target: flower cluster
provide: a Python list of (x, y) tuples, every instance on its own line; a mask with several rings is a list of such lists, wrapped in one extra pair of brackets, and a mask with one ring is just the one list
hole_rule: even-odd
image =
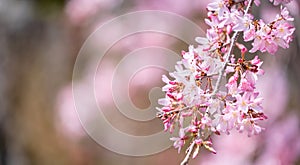
[(224, 101), (225, 107), (222, 111), (217, 126), (217, 130), (228, 134), (231, 129), (235, 128), (242, 133), (244, 130), (248, 132), (248, 136), (254, 135), (260, 133), (263, 129), (257, 125), (256, 121), (267, 119), (263, 112), (261, 104), (262, 102), (262, 98), (258, 97), (259, 93), (255, 89), (256, 82), (258, 78), (258, 76), (263, 74), (263, 70), (259, 68), (263, 62), (256, 56), (253, 60), (247, 61), (243, 58), (239, 58), (236, 63), (234, 58), (230, 62), (225, 70), (229, 73), (232, 72), (233, 74), (229, 79), (226, 85), (228, 91), (225, 96)]
[[(171, 138), (179, 152), (186, 142), (190, 142), (185, 159), (182, 164), (186, 164), (189, 158), (197, 155), (200, 147), (202, 146), (215, 154), (216, 152), (212, 146), (211, 136), (214, 134), (220, 135), (224, 133), (229, 134), (231, 130), (235, 129), (241, 132), (247, 132), (248, 136), (259, 134), (264, 129), (259, 125), (259, 121), (267, 119), (264, 113), (261, 105), (263, 100), (256, 89), (256, 84), (258, 78), (265, 73), (261, 68), (262, 62), (257, 55), (252, 59), (246, 55), (257, 51), (266, 52), (273, 54), (277, 51), (278, 47), (287, 48), (292, 40), (292, 35), (295, 29), (291, 23), (293, 20), (286, 8), (280, 7), (281, 11), (272, 22), (266, 23), (262, 20), (255, 19), (250, 12), (253, 4), (259, 6), (260, 0), (219, 0), (216, 2), (211, 3), (207, 5), (208, 17), (205, 21), (210, 27), (207, 31), (206, 38), (201, 37), (197, 37), (196, 41), (200, 44), (196, 47), (190, 46), (187, 52), (182, 51), (182, 60), (177, 63), (175, 72), (170, 73), (171, 79), (164, 75), (162, 79), (166, 84), (162, 89), (166, 94), (164, 98), (158, 100), (162, 107), (158, 108), (157, 116), (163, 121), (165, 130), (172, 132), (178, 127), (179, 136)], [(246, 46), (236, 41), (240, 33), (243, 33), (243, 42), (252, 42), (252, 47), (249, 51)], [(276, 5), (280, 3), (287, 3), (291, 0), (269, 0)], [(228, 80), (225, 86), (221, 88), (221, 80), (227, 78)], [(233, 49), (237, 49), (239, 53), (233, 54)]]
[(255, 51), (259, 50), (262, 52), (266, 52), (266, 51), (272, 54), (273, 54), (277, 51), (278, 47), (279, 46), (283, 48), (288, 48), (290, 43), (292, 39), (292, 35), (295, 30), (295, 29), (289, 22), (294, 20), (289, 15), (288, 9), (281, 7), (281, 13), (277, 15), (275, 20), (267, 24), (262, 20), (256, 21), (252, 21), (250, 25), (248, 27), (244, 32), (244, 39), (245, 41), (249, 41), (254, 40), (253, 44), (252, 42), (253, 48), (249, 51), (252, 53), (257, 52)]

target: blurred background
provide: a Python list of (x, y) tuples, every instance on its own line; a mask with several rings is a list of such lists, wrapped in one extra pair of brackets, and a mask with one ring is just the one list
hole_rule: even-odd
[[(110, 151), (98, 144), (86, 134), (79, 120), (75, 110), (72, 93), (72, 74), (77, 55), (87, 37), (98, 27), (105, 22), (118, 16), (129, 12), (145, 10), (162, 10), (176, 13), (185, 17), (202, 27), (206, 30), (203, 20), (206, 16), (206, 5), (213, 0), (192, 0), (186, 1), (176, 0), (70, 0), (0, 0), (0, 165), (100, 165), (179, 164), (184, 157), (184, 151), (177, 155), (177, 151), (172, 147), (158, 154), (142, 157), (133, 157), (121, 155)], [(300, 3), (295, 0), (287, 6), (295, 18), (295, 24), (296, 28), (295, 37), (288, 50), (279, 50), (276, 56), (262, 55), (265, 62), (262, 68), (267, 72), (259, 81), (258, 87), (264, 97), (264, 107), (269, 119), (264, 125), (267, 129), (261, 135), (250, 138), (243, 134), (232, 133), (228, 136), (215, 137), (214, 141), (219, 154), (213, 155), (203, 150), (195, 160), (189, 164), (196, 165), (213, 165), (217, 164), (244, 165), (287, 165), (300, 164), (300, 50)], [(111, 78), (112, 70), (125, 55), (139, 48), (147, 46), (158, 46), (167, 48), (179, 53), (183, 50), (187, 50), (188, 44), (167, 35), (154, 33), (144, 33), (133, 35), (121, 40), (113, 46), (100, 66), (104, 68), (96, 74), (101, 77), (97, 89), (98, 103), (105, 107), (107, 117), (112, 124), (122, 130), (135, 135), (145, 135), (157, 132), (163, 129), (162, 123), (158, 119), (154, 119), (150, 123), (144, 122), (131, 121), (117, 111), (112, 99), (109, 83), (101, 80)], [(168, 73), (161, 69), (152, 68), (142, 70), (133, 77), (130, 84), (123, 87), (127, 89), (132, 102), (137, 107), (146, 108), (151, 104), (147, 94), (154, 87), (162, 87), (161, 75)], [(270, 20), (279, 9), (272, 7), (267, 0), (259, 9), (253, 9), (256, 16), (260, 16), (266, 20)], [(77, 83), (84, 83), (84, 73), (81, 79), (76, 79)], [(94, 114), (86, 114), (85, 119), (90, 120)], [(83, 67), (87, 68), (92, 61), (87, 60)], [(102, 127), (95, 122), (91, 122), (101, 131)], [(127, 26), (123, 26), (116, 30), (125, 30)], [(120, 139), (113, 137), (112, 142)], [(162, 93), (157, 94), (162, 97)]]

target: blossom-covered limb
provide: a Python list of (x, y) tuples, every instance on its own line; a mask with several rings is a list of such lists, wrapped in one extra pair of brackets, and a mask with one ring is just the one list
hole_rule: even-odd
[[(244, 0), (240, 1), (232, 0), (220, 0), (211, 3), (207, 6), (208, 12), (208, 18), (204, 21), (211, 27), (207, 30), (206, 37), (197, 37), (196, 40), (199, 44), (197, 47), (189, 46), (188, 52), (182, 51), (182, 60), (178, 62), (175, 67), (175, 71), (170, 74), (171, 80), (167, 76), (163, 76), (163, 81), (167, 84), (161, 89), (166, 93), (165, 98), (158, 100), (162, 107), (157, 109), (159, 111), (157, 116), (163, 120), (165, 131), (173, 132), (177, 126), (179, 129), (179, 136), (171, 138), (179, 152), (186, 143), (190, 141), (186, 156), (182, 163), (187, 164), (190, 158), (198, 155), (199, 148), (202, 147), (213, 153), (217, 152), (213, 149), (212, 135), (229, 134), (234, 128), (239, 132), (245, 132), (250, 136), (258, 134), (265, 129), (260, 126), (259, 121), (266, 120), (267, 118), (263, 111), (262, 102), (263, 100), (256, 88), (257, 79), (265, 73), (261, 68), (263, 61), (257, 56), (249, 60), (247, 54), (253, 53), (257, 51), (273, 53), (277, 52), (277, 47), (287, 48), (292, 39), (292, 35), (295, 29), (290, 22), (294, 21), (293, 20), (286, 8), (281, 7), (281, 12), (276, 17), (273, 22), (266, 24), (262, 20), (257, 20), (251, 15), (250, 10), (253, 4), (259, 6), (260, 0)], [(244, 42), (252, 42), (253, 47), (249, 50), (243, 43), (237, 42), (237, 38), (239, 34), (243, 34)], [(225, 86), (226, 90), (221, 90), (221, 80), (225, 77), (229, 78)], [(233, 50), (236, 46), (240, 50), (240, 54), (237, 53), (233, 54)]]

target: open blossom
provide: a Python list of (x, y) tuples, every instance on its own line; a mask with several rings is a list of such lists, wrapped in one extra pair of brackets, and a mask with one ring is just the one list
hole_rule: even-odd
[(178, 154), (183, 146), (184, 146), (185, 142), (187, 136), (185, 136), (185, 132), (184, 129), (180, 129), (179, 132), (179, 137), (174, 137), (169, 139), (173, 141), (174, 141), (174, 147), (177, 148), (178, 148)]
[[(270, 3), (271, 1), (274, 5), (285, 4), (286, 4), (292, 1), (293, 0), (270, 0)], [(260, 4), (260, 0), (254, 0), (254, 2), (258, 7)]]
[[(177, 126), (179, 129), (179, 135), (170, 139), (174, 142), (174, 147), (180, 151), (187, 141), (191, 141), (188, 151), (193, 151), (192, 158), (197, 155), (200, 147), (203, 147), (212, 152), (216, 153), (213, 147), (211, 137), (213, 134), (220, 135), (224, 133), (229, 134), (233, 130), (240, 132), (246, 132), (248, 136), (256, 135), (265, 129), (260, 126), (260, 121), (267, 119), (263, 111), (262, 103), (263, 99), (260, 95), (256, 88), (257, 80), (265, 73), (261, 67), (263, 62), (257, 55), (253, 59), (249, 59), (246, 54), (258, 51), (274, 54), (278, 49), (278, 47), (287, 48), (292, 40), (292, 35), (295, 29), (291, 23), (293, 20), (286, 8), (281, 7), (281, 13), (277, 15), (274, 21), (267, 23), (261, 20), (255, 20), (253, 16), (249, 11), (252, 4), (260, 5), (260, 0), (254, 0), (236, 1), (228, 0), (220, 0), (211, 3), (207, 6), (208, 14), (208, 19), (204, 20), (210, 28), (207, 31), (206, 38), (201, 37), (197, 37), (198, 46), (189, 46), (188, 52), (182, 51), (182, 60), (178, 62), (175, 67), (175, 71), (169, 74), (170, 79), (164, 75), (162, 79), (166, 84), (162, 89), (165, 93), (165, 97), (159, 100), (159, 104), (163, 107), (158, 108), (157, 116), (163, 121), (166, 131), (173, 132)], [(252, 42), (252, 48), (248, 51), (247, 47), (237, 41), (237, 33), (243, 33), (243, 38), (245, 42)], [(222, 78), (228, 80), (224, 88), (220, 88)], [(240, 54), (233, 54), (232, 50), (234, 46), (240, 50)], [(288, 1), (271, 0), (274, 4), (281, 3), (287, 3)], [(188, 152), (187, 157), (192, 152)]]
[(283, 4), (285, 4), (290, 2), (293, 0), (271, 0), (269, 1), (274, 3), (274, 5), (278, 5), (282, 3)]
[(238, 19), (238, 23), (237, 23), (233, 26), (233, 30), (236, 31), (246, 31), (250, 30), (252, 22), (253, 16), (250, 14), (246, 14), (243, 16), (239, 16)]
[(229, 10), (226, 5), (228, 4), (224, 3), (225, 2), (221, 0), (217, 0), (219, 1), (213, 2), (207, 5), (207, 9), (210, 11), (216, 11), (218, 16), (220, 17), (224, 16), (222, 15)]

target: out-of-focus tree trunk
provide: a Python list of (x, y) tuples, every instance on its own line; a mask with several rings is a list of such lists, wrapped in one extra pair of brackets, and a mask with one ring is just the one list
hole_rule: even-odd
[(1, 157), (1, 164), (8, 164), (21, 165), (25, 164), (40, 165), (54, 165), (75, 164), (72, 157), (67, 147), (69, 142), (56, 132), (54, 120), (54, 105), (56, 93), (65, 82), (71, 80), (71, 71), (73, 59), (67, 52), (69, 46), (66, 40), (66, 34), (61, 19), (57, 15), (58, 20), (50, 19), (42, 20), (38, 18), (30, 18), (29, 14), (29, 18), (20, 23), (15, 25), (2, 21), (1, 36), (1, 42), (2, 48), (0, 57), (1, 99), (0, 147)]

